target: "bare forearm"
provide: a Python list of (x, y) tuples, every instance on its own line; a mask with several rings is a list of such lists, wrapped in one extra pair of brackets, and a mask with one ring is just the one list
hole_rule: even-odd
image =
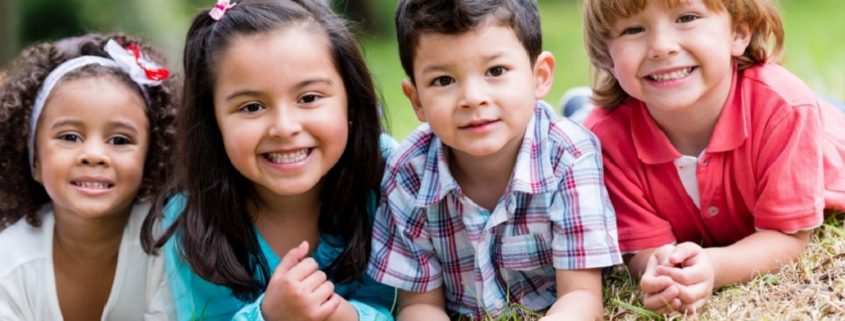
[(727, 247), (705, 249), (709, 256), (713, 265), (715, 277), (714, 288), (719, 288), (726, 285), (749, 281), (758, 275), (778, 271), (783, 266), (799, 258), (808, 243), (810, 232), (801, 232), (794, 234), (786, 234), (774, 231), (759, 231)]
[(450, 320), (445, 311), (441, 308), (433, 305), (425, 304), (412, 304), (401, 309), (397, 317), (397, 321), (448, 321)]
[(445, 309), (445, 296), (441, 287), (428, 292), (418, 293), (399, 290), (398, 294), (399, 302), (399, 312), (397, 318), (398, 321), (450, 321)]
[(593, 320), (600, 319), (603, 312), (603, 305), (601, 300), (601, 296), (587, 290), (575, 290), (559, 298), (548, 311), (546, 315), (541, 321), (575, 320)]

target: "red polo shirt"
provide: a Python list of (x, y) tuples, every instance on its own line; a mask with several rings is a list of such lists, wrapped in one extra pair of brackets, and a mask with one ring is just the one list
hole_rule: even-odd
[(822, 223), (824, 208), (845, 209), (845, 115), (831, 106), (821, 102), (803, 82), (778, 65), (767, 64), (749, 68), (734, 74), (732, 88), (706, 150), (698, 160), (696, 173), (700, 196), (700, 209), (696, 206), (684, 189), (673, 161), (681, 156), (655, 122), (642, 102), (631, 98), (613, 110), (595, 109), (584, 123), (602, 140), (606, 184), (617, 215), (620, 247), (622, 251), (633, 251), (660, 246), (668, 243), (692, 241), (707, 247), (729, 245), (761, 229), (789, 232), (814, 228)]

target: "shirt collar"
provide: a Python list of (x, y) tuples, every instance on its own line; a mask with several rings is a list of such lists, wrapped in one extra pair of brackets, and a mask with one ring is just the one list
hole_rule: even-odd
[[(631, 98), (625, 105), (629, 106), (634, 109), (631, 114), (631, 135), (640, 161), (647, 164), (658, 164), (672, 161), (682, 156), (671, 143), (668, 138), (651, 116), (643, 102)], [(737, 89), (738, 73), (735, 67), (727, 100), (718, 119), (706, 151), (711, 153), (730, 151), (740, 146), (748, 136), (746, 121), (748, 110), (743, 102), (741, 93)]]
[[(554, 181), (554, 175), (549, 148), (543, 148), (542, 144), (548, 144), (547, 139), (550, 123), (554, 116), (554, 112), (545, 102), (539, 101), (534, 108), (534, 115), (530, 119), (519, 150), (511, 179), (506, 193), (520, 192), (530, 194), (545, 193), (556, 187), (549, 183)], [(425, 159), (424, 169), (416, 199), (416, 205), (420, 207), (427, 207), (439, 203), (451, 192), (456, 191), (460, 188), (451, 173), (448, 160), (448, 148), (439, 138), (432, 134), (431, 141)]]

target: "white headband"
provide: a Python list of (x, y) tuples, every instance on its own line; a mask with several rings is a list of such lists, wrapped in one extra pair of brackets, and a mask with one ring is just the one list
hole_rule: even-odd
[(29, 126), (29, 134), (27, 138), (27, 144), (30, 168), (34, 168), (34, 148), (37, 125), (48, 97), (59, 81), (67, 74), (82, 67), (94, 64), (117, 68), (127, 73), (130, 77), (141, 89), (148, 102), (146, 86), (157, 86), (169, 76), (169, 72), (165, 69), (148, 60), (134, 47), (128, 49), (121, 46), (113, 39), (108, 41), (104, 48), (112, 59), (96, 56), (83, 56), (68, 60), (51, 71), (38, 91), (32, 110)]

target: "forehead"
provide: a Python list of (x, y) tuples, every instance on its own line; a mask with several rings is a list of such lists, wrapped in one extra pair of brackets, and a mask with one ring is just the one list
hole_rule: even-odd
[(135, 90), (114, 77), (101, 75), (63, 80), (55, 87), (46, 101), (40, 122), (44, 123), (71, 118), (91, 127), (101, 125), (107, 122), (117, 120), (132, 124), (140, 129), (148, 127), (145, 99)]
[(414, 61), (415, 69), (431, 64), (442, 64), (451, 61), (455, 62), (470, 59), (484, 59), (493, 56), (505, 56), (514, 57), (518, 55), (528, 58), (528, 53), (512, 28), (507, 24), (487, 22), (463, 33), (449, 34), (434, 32), (425, 32), (421, 33), (417, 42)]
[(722, 0), (596, 0), (599, 4), (599, 9), (608, 25), (613, 25), (617, 20), (628, 18), (643, 11), (647, 4), (654, 3), (660, 6), (671, 9), (690, 3), (700, 2), (705, 4), (710, 10), (719, 11), (725, 8)]
[(271, 31), (253, 34), (236, 36), (216, 60), (214, 65), (216, 89), (233, 87), (278, 86), (284, 86), (288, 80), (311, 76), (318, 76), (333, 78), (340, 78), (336, 66), (328, 37), (324, 31), (301, 25), (287, 27)]

